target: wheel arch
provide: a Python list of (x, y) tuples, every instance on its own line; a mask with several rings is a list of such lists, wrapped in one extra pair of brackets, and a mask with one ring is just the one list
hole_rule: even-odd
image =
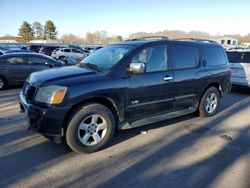
[(213, 87), (217, 88), (220, 94), (220, 98), (222, 95), (222, 87), (220, 83), (216, 82), (211, 82), (213, 83), (208, 84), (203, 90), (201, 97), (202, 99), (202, 97), (207, 90), (212, 87)]
[(108, 108), (112, 113), (115, 119), (116, 126), (119, 122), (119, 113), (118, 108), (113, 100), (109, 98), (103, 97), (92, 97), (94, 98), (89, 98), (73, 105), (66, 116), (65, 120), (64, 129), (67, 129), (67, 127), (70, 115), (78, 108), (85, 105), (95, 103), (101, 104)]

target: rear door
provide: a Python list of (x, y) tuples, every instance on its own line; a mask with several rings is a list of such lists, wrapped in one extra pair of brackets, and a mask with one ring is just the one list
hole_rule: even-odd
[(144, 48), (141, 50), (132, 58), (131, 63), (139, 62), (140, 63), (145, 63), (146, 67), (146, 72), (142, 74), (136, 75), (131, 75), (129, 82), (130, 87), (129, 88), (126, 103), (126, 110), (128, 114), (129, 119), (140, 119), (143, 117), (147, 117), (172, 111), (173, 107), (173, 73), (171, 67), (169, 63), (168, 52), (168, 46), (164, 44), (160, 45), (155, 45)]
[(78, 60), (78, 61), (83, 59), (83, 55), (80, 51), (76, 49), (72, 49), (72, 53), (74, 54), (76, 60)]
[(10, 81), (15, 83), (20, 84), (24, 82), (25, 80), (29, 75), (31, 68), (29, 64), (27, 64), (27, 63), (23, 57), (24, 56), (15, 56), (13, 57), (8, 57), (4, 58), (5, 68), (8, 75)]
[(174, 89), (173, 87), (174, 95), (174, 109), (176, 110), (180, 110), (188, 108), (192, 106), (198, 102), (198, 95), (199, 79), (196, 74), (198, 66), (199, 66), (200, 58), (200, 51), (198, 47), (190, 45), (184, 44), (173, 43), (171, 47), (171, 58), (174, 70)]
[(64, 51), (64, 54), (63, 55), (67, 57), (75, 58), (74, 54), (72, 53), (72, 49), (67, 48), (67, 49), (62, 50)]

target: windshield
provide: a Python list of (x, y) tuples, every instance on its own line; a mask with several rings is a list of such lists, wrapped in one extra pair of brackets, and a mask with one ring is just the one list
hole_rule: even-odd
[(105, 71), (109, 70), (123, 58), (125, 54), (129, 52), (133, 47), (134, 46), (126, 45), (115, 45), (113, 46), (108, 46), (100, 49), (90, 55), (83, 60), (82, 59), (81, 64), (91, 64), (97, 66), (99, 70), (104, 71)]

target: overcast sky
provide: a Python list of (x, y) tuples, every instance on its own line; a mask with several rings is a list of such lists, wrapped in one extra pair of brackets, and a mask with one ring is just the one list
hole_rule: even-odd
[(167, 0), (78, 0), (0, 0), (0, 36), (7, 34), (18, 35), (18, 30), (25, 19), (30, 23), (37, 21), (43, 24), (49, 19), (53, 21), (57, 27), (60, 35), (72, 33), (83, 37), (87, 31), (106, 30), (109, 34), (120, 35), (126, 38), (129, 34), (141, 31), (148, 32), (153, 32), (161, 30), (182, 30), (186, 31), (197, 30), (207, 32), (214, 35), (219, 34), (239, 34), (244, 35), (250, 32), (250, 1), (244, 0), (208, 0), (210, 1), (186, 0), (173, 1)]

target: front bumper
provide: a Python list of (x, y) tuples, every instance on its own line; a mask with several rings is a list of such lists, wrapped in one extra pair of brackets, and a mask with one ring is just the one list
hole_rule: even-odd
[(69, 111), (71, 107), (70, 106), (64, 107), (39, 107), (35, 105), (29, 103), (28, 104), (21, 91), (20, 96), (20, 104), (21, 112), (24, 112), (26, 116), (27, 125), (32, 129), (38, 132), (54, 142), (59, 143), (62, 141), (64, 123), (65, 123), (66, 116)]

